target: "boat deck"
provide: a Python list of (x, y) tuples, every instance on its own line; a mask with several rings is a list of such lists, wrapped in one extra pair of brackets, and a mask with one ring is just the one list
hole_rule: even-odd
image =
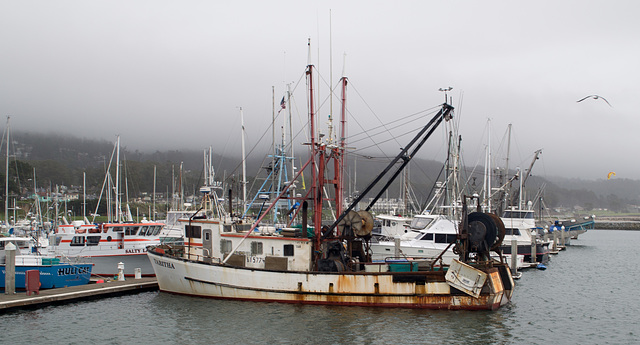
[(70, 287), (40, 290), (39, 294), (32, 293), (29, 297), (24, 291), (10, 295), (0, 292), (0, 312), (5, 312), (9, 310), (28, 308), (37, 308), (48, 305), (72, 302), (80, 300), (90, 300), (117, 295), (139, 293), (139, 292), (157, 290), (158, 286), (156, 278), (129, 279), (124, 281), (110, 281), (102, 283), (92, 283), (84, 285)]

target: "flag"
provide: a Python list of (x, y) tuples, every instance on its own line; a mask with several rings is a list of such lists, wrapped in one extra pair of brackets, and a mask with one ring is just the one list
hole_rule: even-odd
[(280, 103), (281, 108), (284, 109), (286, 108), (286, 105), (285, 98), (283, 97)]

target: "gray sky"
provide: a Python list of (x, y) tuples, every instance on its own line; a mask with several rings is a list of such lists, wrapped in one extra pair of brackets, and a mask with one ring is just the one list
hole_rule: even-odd
[[(615, 170), (617, 178), (638, 179), (640, 166), (637, 160), (640, 99), (639, 1), (397, 1), (90, 1), (0, 1), (0, 115), (12, 115), (12, 129), (72, 133), (81, 137), (113, 140), (118, 133), (128, 149), (155, 150), (214, 147), (217, 153), (231, 153), (239, 149), (239, 108), (243, 107), (248, 136), (247, 147), (252, 147), (271, 121), (273, 85), (277, 104), (290, 83), (295, 88), (297, 125), (306, 116), (303, 72), (308, 60), (307, 39), (312, 38), (311, 59), (323, 75), (319, 88), (321, 101), (327, 98), (329, 79), (335, 85), (343, 70), (343, 56), (346, 52), (346, 74), (354, 87), (349, 90), (349, 110), (360, 124), (377, 125), (435, 106), (444, 100), (438, 88), (451, 86), (468, 166), (483, 160), (489, 117), (493, 148), (504, 147), (504, 134), (509, 123), (513, 124), (511, 167), (528, 165), (535, 149), (544, 149), (533, 174), (598, 179)], [(424, 158), (444, 160), (440, 142), (425, 151)], [(613, 107), (599, 99), (576, 100), (594, 94), (605, 97)], [(398, 145), (392, 144), (387, 154), (396, 155)], [(319, 114), (326, 117), (329, 112), (326, 102)], [(350, 133), (361, 132), (351, 121)], [(334, 100), (334, 115), (339, 107)]]

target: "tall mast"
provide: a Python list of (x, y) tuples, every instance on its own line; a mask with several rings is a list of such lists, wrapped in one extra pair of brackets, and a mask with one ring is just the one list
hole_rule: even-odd
[[(319, 182), (317, 162), (316, 154), (320, 152), (316, 144), (315, 129), (315, 113), (313, 81), (313, 66), (310, 61), (311, 57), (310, 52), (310, 40), (308, 41), (309, 53), (309, 62), (307, 68), (306, 74), (309, 90), (309, 119), (310, 123), (311, 169), (312, 174), (311, 181), (312, 182), (311, 189), (312, 198), (313, 202), (314, 226), (316, 230), (317, 243), (319, 246), (320, 240), (322, 213), (322, 188)], [(322, 163), (322, 158), (318, 160)]]
[[(83, 205), (82, 209), (83, 215), (83, 220), (86, 219), (86, 172), (83, 172)], [(34, 169), (34, 190), (35, 188), (35, 167)]]
[(489, 119), (488, 134), (488, 155), (487, 176), (488, 180), (487, 181), (487, 190), (488, 194), (487, 207), (487, 212), (491, 212), (492, 206), (491, 202), (492, 200), (491, 192), (492, 192), (491, 182), (492, 178), (492, 169), (491, 164), (492, 166), (491, 153), (491, 122)]
[(242, 161), (242, 173), (243, 171), (242, 184), (243, 196), (242, 200), (243, 206), (243, 214), (245, 214), (247, 210), (246, 199), (246, 184), (247, 186), (246, 177), (246, 168), (245, 145), (245, 130), (243, 116), (243, 112), (242, 107), (240, 107), (241, 129), (241, 139)]
[(8, 216), (9, 218), (8, 211), (9, 189), (9, 154), (10, 132), (10, 116), (7, 116), (7, 129), (6, 127), (7, 135), (6, 155), (5, 184), (5, 224), (9, 225)]
[(150, 214), (150, 219), (154, 221), (155, 221), (156, 199), (156, 192), (157, 172), (157, 168), (155, 164), (154, 166), (154, 175), (153, 194), (153, 207), (152, 214)]
[[(291, 176), (293, 177), (295, 174), (295, 163), (294, 146), (293, 139), (292, 118), (290, 98), (291, 98), (290, 84), (287, 84), (287, 103), (289, 118), (289, 140), (291, 163)], [(293, 197), (296, 197), (296, 189), (294, 183), (291, 188), (291, 193), (289, 194)]]
[(343, 69), (343, 75), (341, 79), (342, 88), (341, 101), (340, 136), (338, 158), (336, 161), (338, 165), (335, 170), (337, 183), (335, 184), (336, 188), (336, 214), (341, 214), (343, 209), (344, 197), (344, 191), (343, 180), (345, 168), (346, 142), (346, 100), (347, 102), (346, 91), (348, 81)]
[(118, 135), (117, 140), (116, 162), (115, 189), (115, 220), (116, 222), (120, 222), (120, 208), (119, 201), (120, 203), (119, 196), (119, 168), (120, 162), (119, 164), (120, 151), (119, 153), (120, 147), (120, 138)]

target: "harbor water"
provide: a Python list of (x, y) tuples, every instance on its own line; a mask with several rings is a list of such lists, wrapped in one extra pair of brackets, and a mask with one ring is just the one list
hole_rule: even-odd
[(552, 256), (546, 270), (527, 270), (518, 282), (512, 304), (493, 312), (363, 308), (359, 307), (306, 306), (272, 303), (256, 303), (207, 299), (152, 292), (47, 307), (35, 310), (14, 311), (0, 315), (0, 327), (4, 344), (44, 343), (77, 344), (330, 344), (560, 344), (621, 344), (640, 343), (640, 332), (636, 328), (640, 321), (640, 295), (636, 290), (640, 281), (637, 265), (640, 260), (640, 231), (590, 230), (557, 256)]

